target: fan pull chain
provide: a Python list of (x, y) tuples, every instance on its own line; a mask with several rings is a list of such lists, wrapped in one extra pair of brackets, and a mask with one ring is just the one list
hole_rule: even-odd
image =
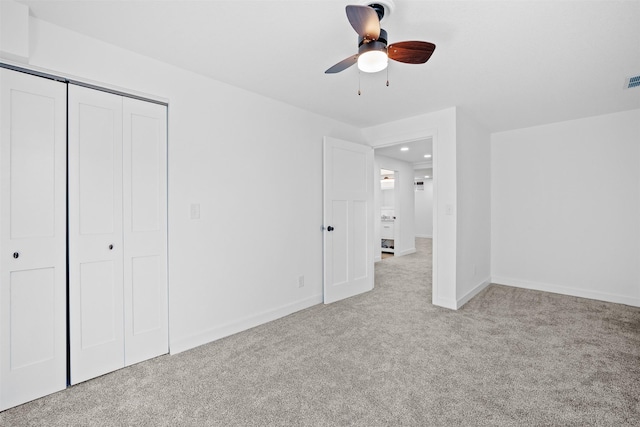
[(388, 88), (389, 84), (389, 68), (387, 65), (386, 69), (387, 77), (386, 85)]
[(358, 71), (358, 94), (360, 97), (361, 93), (361, 73), (359, 69)]

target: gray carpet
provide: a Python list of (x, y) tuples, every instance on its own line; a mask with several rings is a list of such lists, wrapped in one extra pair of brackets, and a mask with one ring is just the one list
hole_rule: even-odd
[(418, 253), (377, 262), (375, 291), (327, 306), (319, 305), (279, 320), (175, 356), (163, 356), (87, 382), (0, 414), (0, 426), (112, 425), (204, 425), (237, 426), (287, 425), (432, 426), (517, 426), (521, 425), (606, 426), (640, 425), (640, 309), (622, 305), (492, 285), (456, 313), (430, 305), (430, 239), (418, 239)]

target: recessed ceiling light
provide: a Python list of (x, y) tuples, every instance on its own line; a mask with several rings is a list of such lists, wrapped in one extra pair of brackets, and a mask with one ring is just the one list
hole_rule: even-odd
[(410, 149), (407, 147), (403, 147), (402, 146), (401, 151), (407, 151)]
[(430, 176), (428, 175), (423, 176), (426, 178), (430, 178)]
[(424, 158), (431, 158), (432, 157), (431, 154), (426, 154), (425, 153)]

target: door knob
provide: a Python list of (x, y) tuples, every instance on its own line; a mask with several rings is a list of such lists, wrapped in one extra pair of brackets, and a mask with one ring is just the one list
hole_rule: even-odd
[(110, 244), (108, 247), (109, 247), (109, 250), (112, 250), (114, 246), (112, 245), (114, 244)]
[(13, 258), (15, 259), (19, 258), (19, 254), (20, 256), (19, 252), (14, 252), (13, 254)]
[(328, 231), (330, 232), (334, 230), (334, 227), (332, 226), (328, 226), (327, 228), (327, 232)]

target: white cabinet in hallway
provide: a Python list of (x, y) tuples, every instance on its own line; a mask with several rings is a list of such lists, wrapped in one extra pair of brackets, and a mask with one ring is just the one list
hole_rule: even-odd
[(69, 85), (69, 280), (71, 385), (168, 352), (168, 337), (166, 177), (166, 106), (160, 105), (73, 85)]
[(392, 221), (381, 221), (381, 238), (384, 239), (394, 239), (394, 222)]
[(2, 68), (0, 72), (0, 194), (0, 411), (60, 390), (66, 387), (66, 193), (66, 85), (61, 82), (16, 72)]

